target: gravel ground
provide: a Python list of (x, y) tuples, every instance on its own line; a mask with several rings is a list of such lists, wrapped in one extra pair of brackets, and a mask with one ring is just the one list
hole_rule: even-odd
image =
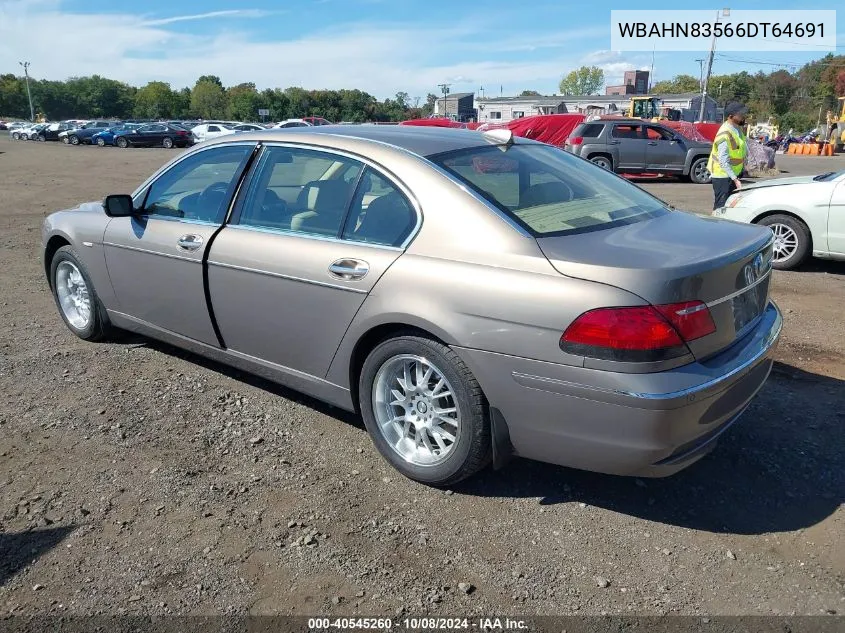
[[(166, 150), (125, 150), (14, 142), (0, 141), (0, 569), (0, 614), (439, 614), (820, 614), (845, 612), (843, 425), (845, 421), (845, 332), (840, 315), (845, 294), (845, 264), (814, 262), (798, 273), (775, 273), (773, 295), (785, 312), (785, 331), (772, 378), (743, 418), (705, 460), (672, 478), (659, 480), (617, 478), (519, 460), (496, 472), (489, 471), (449, 491), (435, 491), (402, 478), (379, 458), (358, 419), (287, 390), (161, 344), (138, 338), (100, 345), (79, 341), (63, 326), (48, 292), (39, 260), (39, 226), (44, 214), (109, 193), (127, 192), (173, 153)], [(711, 188), (674, 182), (642, 184), (679, 207), (704, 211), (710, 206)], [(779, 157), (781, 166), (793, 173), (819, 171), (843, 158)]]

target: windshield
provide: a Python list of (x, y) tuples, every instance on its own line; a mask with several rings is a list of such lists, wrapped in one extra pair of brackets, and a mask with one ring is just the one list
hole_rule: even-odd
[(666, 205), (650, 194), (605, 170), (555, 147), (531, 144), (510, 146), (505, 152), (499, 146), (484, 146), (433, 156), (431, 160), (456, 176), (536, 236), (551, 236), (599, 230), (636, 222), (671, 212)]

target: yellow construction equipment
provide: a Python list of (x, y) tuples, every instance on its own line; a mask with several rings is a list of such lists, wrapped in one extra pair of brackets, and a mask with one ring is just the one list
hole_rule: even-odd
[(627, 113), (628, 118), (639, 118), (652, 121), (669, 120), (675, 121), (680, 120), (680, 111), (661, 105), (661, 101), (658, 97), (650, 96), (632, 96)]

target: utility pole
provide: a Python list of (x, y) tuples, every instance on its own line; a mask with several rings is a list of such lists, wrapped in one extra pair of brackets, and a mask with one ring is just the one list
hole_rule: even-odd
[(30, 120), (34, 122), (35, 118), (34, 113), (34, 109), (30, 90), (28, 74), (28, 67), (30, 66), (30, 62), (27, 61), (18, 63), (24, 68), (26, 80), (26, 84), (29, 103), (31, 116)]
[[(711, 42), (711, 47), (708, 59), (707, 70), (702, 83), (702, 90), (698, 121), (704, 121), (704, 116), (706, 103), (708, 82), (711, 75), (716, 43), (716, 33), (714, 28), (714, 30)], [(722, 9), (721, 14), (726, 17), (730, 15), (730, 9)], [(717, 24), (721, 13), (717, 11), (716, 18)]]
[(448, 103), (447, 99), (448, 99), (447, 95), (449, 94), (449, 89), (451, 84), (447, 83), (438, 84), (439, 89), (440, 88), (443, 95), (444, 105), (444, 110), (443, 114), (448, 118)]
[(650, 73), (649, 74), (649, 82), (647, 88), (647, 94), (651, 94), (652, 87), (654, 84), (653, 78), (654, 76), (654, 70), (655, 56), (656, 44), (653, 48)]

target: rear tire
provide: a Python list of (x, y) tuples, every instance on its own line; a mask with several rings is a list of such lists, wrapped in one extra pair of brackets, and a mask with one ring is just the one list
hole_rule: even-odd
[(12, 138), (12, 139), (16, 141), (20, 140), (21, 136), (18, 132), (15, 132), (11, 134)]
[(46, 136), (42, 134), (39, 134), (37, 137), (37, 141), (42, 142), (46, 142)]
[(74, 135), (73, 135), (69, 137), (69, 142), (70, 144), (75, 146), (80, 144), (80, 140), (78, 136)]
[(172, 139), (168, 137), (165, 137), (162, 141), (162, 146), (166, 149), (170, 149), (172, 148), (174, 144)]
[(801, 221), (795, 217), (783, 214), (778, 214), (764, 217), (758, 224), (769, 227), (775, 235), (775, 241), (772, 267), (779, 270), (792, 270), (801, 265), (807, 258), (811, 250), (811, 235), (808, 227)]
[(96, 141), (98, 146), (100, 147), (104, 147), (105, 146), (105, 142), (103, 138), (98, 138)]
[[(389, 339), (376, 346), (366, 358), (360, 373), (358, 396), (362, 417), (374, 444), (386, 461), (406, 477), (427, 485), (439, 487), (451, 485), (476, 473), (489, 463), (491, 454), (491, 437), (486, 398), (471, 371), (453, 350), (437, 341), (412, 334)], [(418, 359), (432, 372), (426, 383), (414, 371), (407, 389), (401, 385), (394, 372), (406, 362), (418, 362), (410, 359)], [(444, 424), (441, 416), (434, 414), (439, 407), (441, 415), (455, 415), (455, 421)], [(399, 390), (403, 392), (402, 404), (393, 405), (391, 400)], [(403, 382), (409, 382), (407, 373)], [(407, 432), (398, 428), (407, 426)]]
[(67, 144), (66, 145), (70, 143), (69, 137), (67, 136), (65, 136), (61, 138), (63, 144)]
[(600, 167), (609, 171), (613, 171), (612, 160), (608, 157), (604, 155), (599, 155), (590, 157), (589, 161)]
[(711, 182), (711, 175), (707, 168), (708, 157), (699, 157), (694, 160), (690, 166), (689, 179), (696, 184), (707, 184)]
[[(109, 320), (106, 310), (100, 301), (86, 268), (71, 245), (58, 248), (52, 259), (50, 270), (50, 282), (53, 296), (60, 314), (69, 329), (80, 338), (87, 341), (101, 341), (114, 335), (114, 329)], [(80, 276), (84, 291), (84, 301), (88, 306), (87, 311), (77, 309), (80, 304), (71, 298), (68, 304), (68, 277), (75, 277), (77, 281), (74, 287), (78, 289)], [(77, 294), (76, 299), (82, 302)]]
[(128, 147), (129, 145), (128, 141), (124, 138), (122, 137), (118, 137), (115, 142), (115, 143), (119, 148), (124, 149)]

